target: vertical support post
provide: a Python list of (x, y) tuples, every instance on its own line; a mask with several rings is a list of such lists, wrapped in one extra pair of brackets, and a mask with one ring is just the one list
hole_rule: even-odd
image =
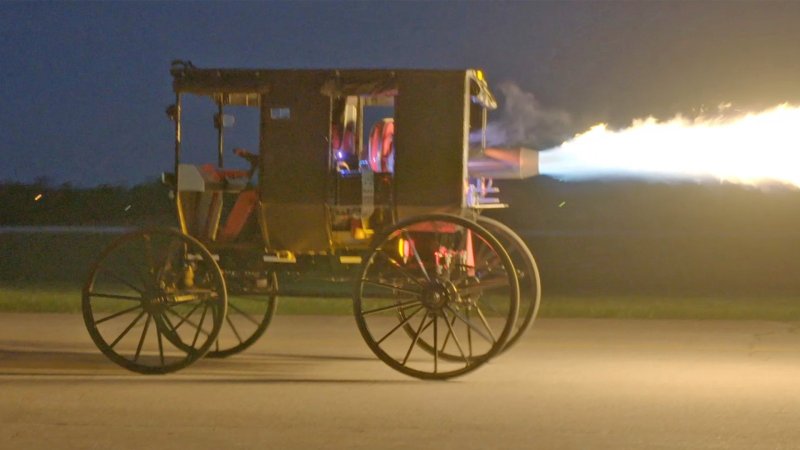
[(364, 135), (364, 99), (360, 96), (357, 97), (357, 112), (355, 132), (356, 133), (354, 145), (355, 146), (355, 150), (360, 162), (361, 159), (369, 159), (368, 153), (368, 149), (364, 149), (363, 137)]
[(223, 131), (224, 127), (223, 108), (222, 99), (218, 103), (218, 110), (216, 119), (215, 124), (217, 128), (218, 132), (218, 167), (223, 169), (224, 165), (224, 140)]
[(188, 234), (188, 227), (183, 212), (180, 192), (178, 187), (180, 178), (179, 169), (182, 145), (182, 115), (181, 94), (176, 91), (175, 108), (175, 114), (174, 118), (175, 126), (174, 174), (175, 179), (174, 192), (174, 197), (175, 205), (181, 229), (184, 234)]
[(482, 119), (481, 142), (481, 152), (485, 152), (487, 145), (487, 108), (483, 105), (481, 109), (482, 111)]
[(178, 166), (179, 166), (181, 153), (181, 143), (182, 139), (181, 120), (182, 109), (181, 102), (181, 93), (176, 93), (175, 108), (175, 115), (174, 120), (175, 124), (174, 163), (174, 172), (176, 179), (176, 190), (177, 188)]
[[(471, 97), (470, 84), (472, 79), (468, 70), (464, 75), (463, 81), (459, 81), (459, 87), (463, 93), (463, 109), (459, 118), (462, 123), (461, 148), (462, 157), (461, 166), (461, 179), (462, 189), (460, 207), (462, 214), (468, 206), (469, 186), (469, 177), (467, 167), (468, 167), (469, 151), (470, 120), (472, 96)], [(457, 116), (454, 116), (452, 120)]]

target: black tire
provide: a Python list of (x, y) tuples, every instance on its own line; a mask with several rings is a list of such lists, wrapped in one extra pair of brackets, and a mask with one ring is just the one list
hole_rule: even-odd
[(184, 368), (203, 356), (216, 341), (226, 315), (227, 299), (225, 283), (221, 270), (209, 252), (199, 241), (175, 229), (145, 229), (124, 235), (108, 246), (99, 256), (83, 288), (82, 309), (84, 321), (91, 338), (103, 354), (122, 367), (142, 374), (164, 374)]
[(537, 315), (541, 300), (541, 282), (538, 267), (532, 253), (522, 238), (506, 225), (496, 220), (487, 217), (479, 216), (477, 222), (491, 232), (501, 243), (507, 251), (516, 269), (520, 288), (520, 301), (519, 316), (515, 325), (515, 329), (505, 345), (503, 351), (507, 350), (516, 343), (520, 338), (532, 325)]
[[(425, 379), (446, 379), (465, 374), (481, 366), (502, 349), (513, 331), (519, 309), (519, 287), (513, 263), (500, 242), (485, 228), (472, 221), (457, 216), (434, 214), (404, 220), (384, 231), (373, 243), (369, 255), (362, 265), (354, 296), (354, 311), (359, 330), (371, 350), (383, 361), (393, 368), (408, 375)], [(426, 342), (431, 351), (413, 351)], [(454, 352), (460, 357), (452, 359), (439, 357)], [(413, 333), (397, 332), (402, 328), (410, 328)], [(473, 260), (479, 254), (483, 255), (481, 260)]]

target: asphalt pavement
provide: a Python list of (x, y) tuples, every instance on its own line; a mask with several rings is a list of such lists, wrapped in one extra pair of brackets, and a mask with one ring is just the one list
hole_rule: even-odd
[(369, 353), (351, 317), (277, 316), (267, 334), (248, 352), (222, 360), (203, 360), (178, 373), (164, 376), (145, 376), (128, 372), (112, 364), (93, 346), (78, 315), (3, 313), (0, 322), (0, 449), (94, 448), (301, 449), (314, 448), (371, 449), (532, 449), (657, 449), (800, 448), (800, 323), (749, 321), (695, 321), (568, 319), (539, 320), (518, 345), (471, 374), (445, 382), (420, 381), (395, 372)]

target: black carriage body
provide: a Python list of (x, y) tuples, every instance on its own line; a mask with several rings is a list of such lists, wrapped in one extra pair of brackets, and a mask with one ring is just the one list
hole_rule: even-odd
[[(258, 211), (263, 241), (268, 249), (302, 254), (357, 251), (366, 248), (372, 235), (384, 226), (408, 216), (436, 212), (462, 214), (467, 208), (468, 170), (470, 122), (480, 122), (484, 110), (496, 106), (481, 73), (475, 70), (299, 70), (199, 69), (187, 64), (173, 65), (174, 88), (179, 100), (182, 94), (197, 94), (211, 97), (220, 105), (246, 105), (260, 108)], [(374, 170), (364, 163), (370, 152), (364, 117), (373, 105), (390, 109), (394, 125), (392, 166), (391, 170)], [(352, 142), (355, 159), (343, 171), (336, 155), (336, 130), (350, 127), (349, 119), (353, 119)], [(187, 223), (185, 210), (180, 218), (185, 231), (197, 235)], [(213, 243), (217, 238), (213, 232), (198, 236), (203, 241)], [(175, 150), (180, 151), (179, 135)]]

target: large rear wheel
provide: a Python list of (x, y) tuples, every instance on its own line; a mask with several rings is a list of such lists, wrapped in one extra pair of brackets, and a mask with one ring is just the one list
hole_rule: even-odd
[(119, 365), (131, 371), (147, 374), (160, 374), (173, 372), (189, 365), (206, 354), (215, 342), (225, 319), (227, 301), (225, 284), (221, 270), (207, 249), (197, 240), (174, 229), (153, 229), (139, 231), (122, 236), (102, 252), (83, 288), (82, 309), (85, 323), (92, 339), (102, 353)]
[[(359, 330), (370, 348), (379, 358), (398, 371), (415, 377), (429, 379), (444, 379), (468, 373), (485, 363), (502, 349), (514, 329), (519, 305), (519, 287), (513, 264), (500, 242), (485, 228), (472, 221), (457, 216), (441, 215), (427, 215), (403, 221), (388, 229), (376, 239), (363, 266), (354, 297), (354, 311)], [(441, 355), (458, 355), (452, 359)]]
[[(505, 351), (518, 341), (523, 334), (530, 328), (537, 314), (541, 296), (541, 288), (538, 268), (532, 254), (523, 240), (512, 230), (502, 223), (490, 218), (479, 216), (476, 221), (488, 230), (496, 237), (506, 250), (515, 268), (520, 290), (519, 313), (512, 332), (502, 351)], [(452, 347), (449, 351), (439, 351), (439, 358), (451, 360), (458, 360), (460, 356)], [(418, 343), (421, 348), (430, 353), (434, 352), (434, 347), (422, 338)], [(404, 327), (405, 332), (412, 336), (415, 330), (407, 323)], [(399, 311), (398, 314), (401, 319), (405, 319), (405, 311)], [(492, 255), (478, 255), (478, 260)]]

